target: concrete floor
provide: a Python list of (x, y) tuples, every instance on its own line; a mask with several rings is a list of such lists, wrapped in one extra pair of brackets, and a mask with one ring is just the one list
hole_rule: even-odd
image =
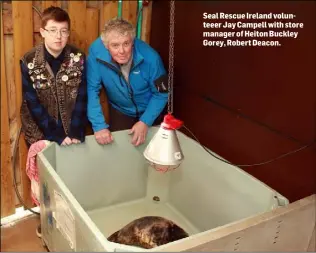
[(21, 220), (16, 222), (10, 226), (1, 227), (1, 252), (8, 252), (12, 251), (19, 252), (47, 252), (47, 248), (43, 247), (41, 239), (37, 237), (36, 233), (36, 229), (40, 223), (39, 216), (33, 215), (25, 218)]

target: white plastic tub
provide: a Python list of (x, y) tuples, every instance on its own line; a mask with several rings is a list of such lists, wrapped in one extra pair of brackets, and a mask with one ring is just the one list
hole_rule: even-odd
[[(113, 132), (115, 143), (103, 146), (97, 144), (93, 136), (88, 136), (85, 144), (66, 147), (60, 147), (55, 144), (51, 144), (42, 152), (38, 156), (41, 186), (41, 217), (43, 241), (51, 251), (169, 251), (177, 245), (179, 250), (190, 249), (180, 245), (189, 245), (202, 235), (213, 232), (229, 224), (241, 222), (250, 217), (254, 217), (258, 215), (288, 204), (288, 200), (266, 185), (242, 170), (215, 159), (193, 140), (180, 132), (178, 136), (185, 158), (180, 167), (171, 173), (162, 174), (149, 167), (143, 155), (147, 143), (137, 148), (130, 144), (130, 137), (126, 131)], [(149, 250), (117, 244), (107, 241), (107, 237), (133, 220), (146, 215), (158, 215), (170, 219), (175, 222), (189, 233), (190, 237)], [(150, 129), (147, 141), (153, 136), (157, 128)], [(159, 197), (160, 201), (153, 200), (154, 197)]]

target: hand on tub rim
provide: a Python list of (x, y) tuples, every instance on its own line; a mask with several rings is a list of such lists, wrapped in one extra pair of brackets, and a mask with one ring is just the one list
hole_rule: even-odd
[(148, 130), (148, 126), (144, 123), (142, 121), (138, 121), (138, 122), (134, 124), (132, 128), (130, 129), (129, 134), (133, 134), (133, 136), (131, 142), (134, 146), (138, 146), (144, 143), (145, 142)]
[(67, 136), (63, 141), (61, 144), (61, 146), (66, 146), (74, 144), (80, 144), (81, 142), (80, 140), (73, 138), (71, 138)]
[(113, 137), (109, 129), (101, 129), (103, 130), (96, 131), (94, 134), (94, 135), (96, 139), (97, 143), (102, 145), (111, 143), (112, 141), (113, 143)]
[(61, 144), (61, 146), (65, 146), (73, 144), (72, 143), (72, 141), (70, 137), (69, 139), (68, 135), (63, 141)]

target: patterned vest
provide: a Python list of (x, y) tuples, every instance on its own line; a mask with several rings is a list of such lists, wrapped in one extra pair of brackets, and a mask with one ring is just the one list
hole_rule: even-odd
[[(79, 86), (81, 79), (83, 68), (83, 52), (76, 48), (70, 45), (66, 45), (64, 59), (59, 70), (55, 77), (49, 65), (45, 60), (44, 55), (44, 44), (41, 43), (23, 56), (21, 60), (28, 67), (28, 73), (32, 83), (30, 83), (35, 89), (40, 102), (47, 111), (49, 115), (57, 121), (58, 119), (58, 112), (60, 112), (61, 119), (66, 135), (68, 135), (71, 121), (71, 117), (75, 104)], [(23, 100), (21, 108), (21, 115), (22, 131), (24, 132), (27, 142), (31, 144), (39, 140), (44, 139), (44, 135), (33, 119), (28, 108), (25, 100)]]

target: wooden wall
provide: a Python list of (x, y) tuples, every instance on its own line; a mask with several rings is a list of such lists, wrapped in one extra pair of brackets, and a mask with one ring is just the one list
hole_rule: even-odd
[[(70, 43), (82, 49), (87, 53), (88, 47), (99, 35), (105, 21), (118, 15), (118, 1), (1, 1), (1, 17), (3, 21), (1, 24), (1, 217), (14, 213), (15, 207), (19, 204), (12, 184), (13, 176), (12, 168), (13, 164), (12, 159), (14, 146), (18, 141), (18, 147), (16, 165), (17, 180), (20, 192), (23, 196), (24, 201), (30, 206), (32, 205), (30, 197), (30, 183), (25, 173), (27, 150), (23, 137), (19, 139), (17, 137), (20, 126), (19, 108), (22, 100), (21, 87), (21, 78), (19, 66), (19, 61), (20, 57), (34, 46), (41, 42), (41, 37), (39, 32), (40, 24), (40, 17), (39, 12), (52, 5), (61, 7), (69, 13), (71, 20), (71, 28)], [(149, 43), (152, 3), (148, 1), (144, 1), (141, 39)], [(137, 1), (123, 1), (122, 16), (136, 25), (137, 9)], [(106, 97), (104, 91), (100, 94), (105, 116), (108, 117)], [(87, 130), (87, 134), (91, 133), (91, 129)]]
[[(179, 117), (204, 145), (234, 164), (250, 164), (263, 162), (313, 142), (314, 145), (286, 157), (261, 166), (241, 167), (246, 171), (281, 193), (292, 201), (308, 196), (316, 192), (316, 77), (315, 73), (316, 67), (316, 33), (315, 1), (175, 1), (175, 55), (174, 104), (175, 116)], [(304, 29), (298, 30), (299, 34), (297, 39), (281, 38), (282, 47), (204, 47), (202, 43), (203, 39), (203, 12), (212, 13), (220, 12), (231, 13), (282, 13), (292, 13), (296, 15), (294, 22), (304, 22)], [(151, 44), (161, 55), (166, 66), (168, 66), (168, 39), (166, 35), (169, 30), (169, 3), (165, 1), (153, 1)]]

